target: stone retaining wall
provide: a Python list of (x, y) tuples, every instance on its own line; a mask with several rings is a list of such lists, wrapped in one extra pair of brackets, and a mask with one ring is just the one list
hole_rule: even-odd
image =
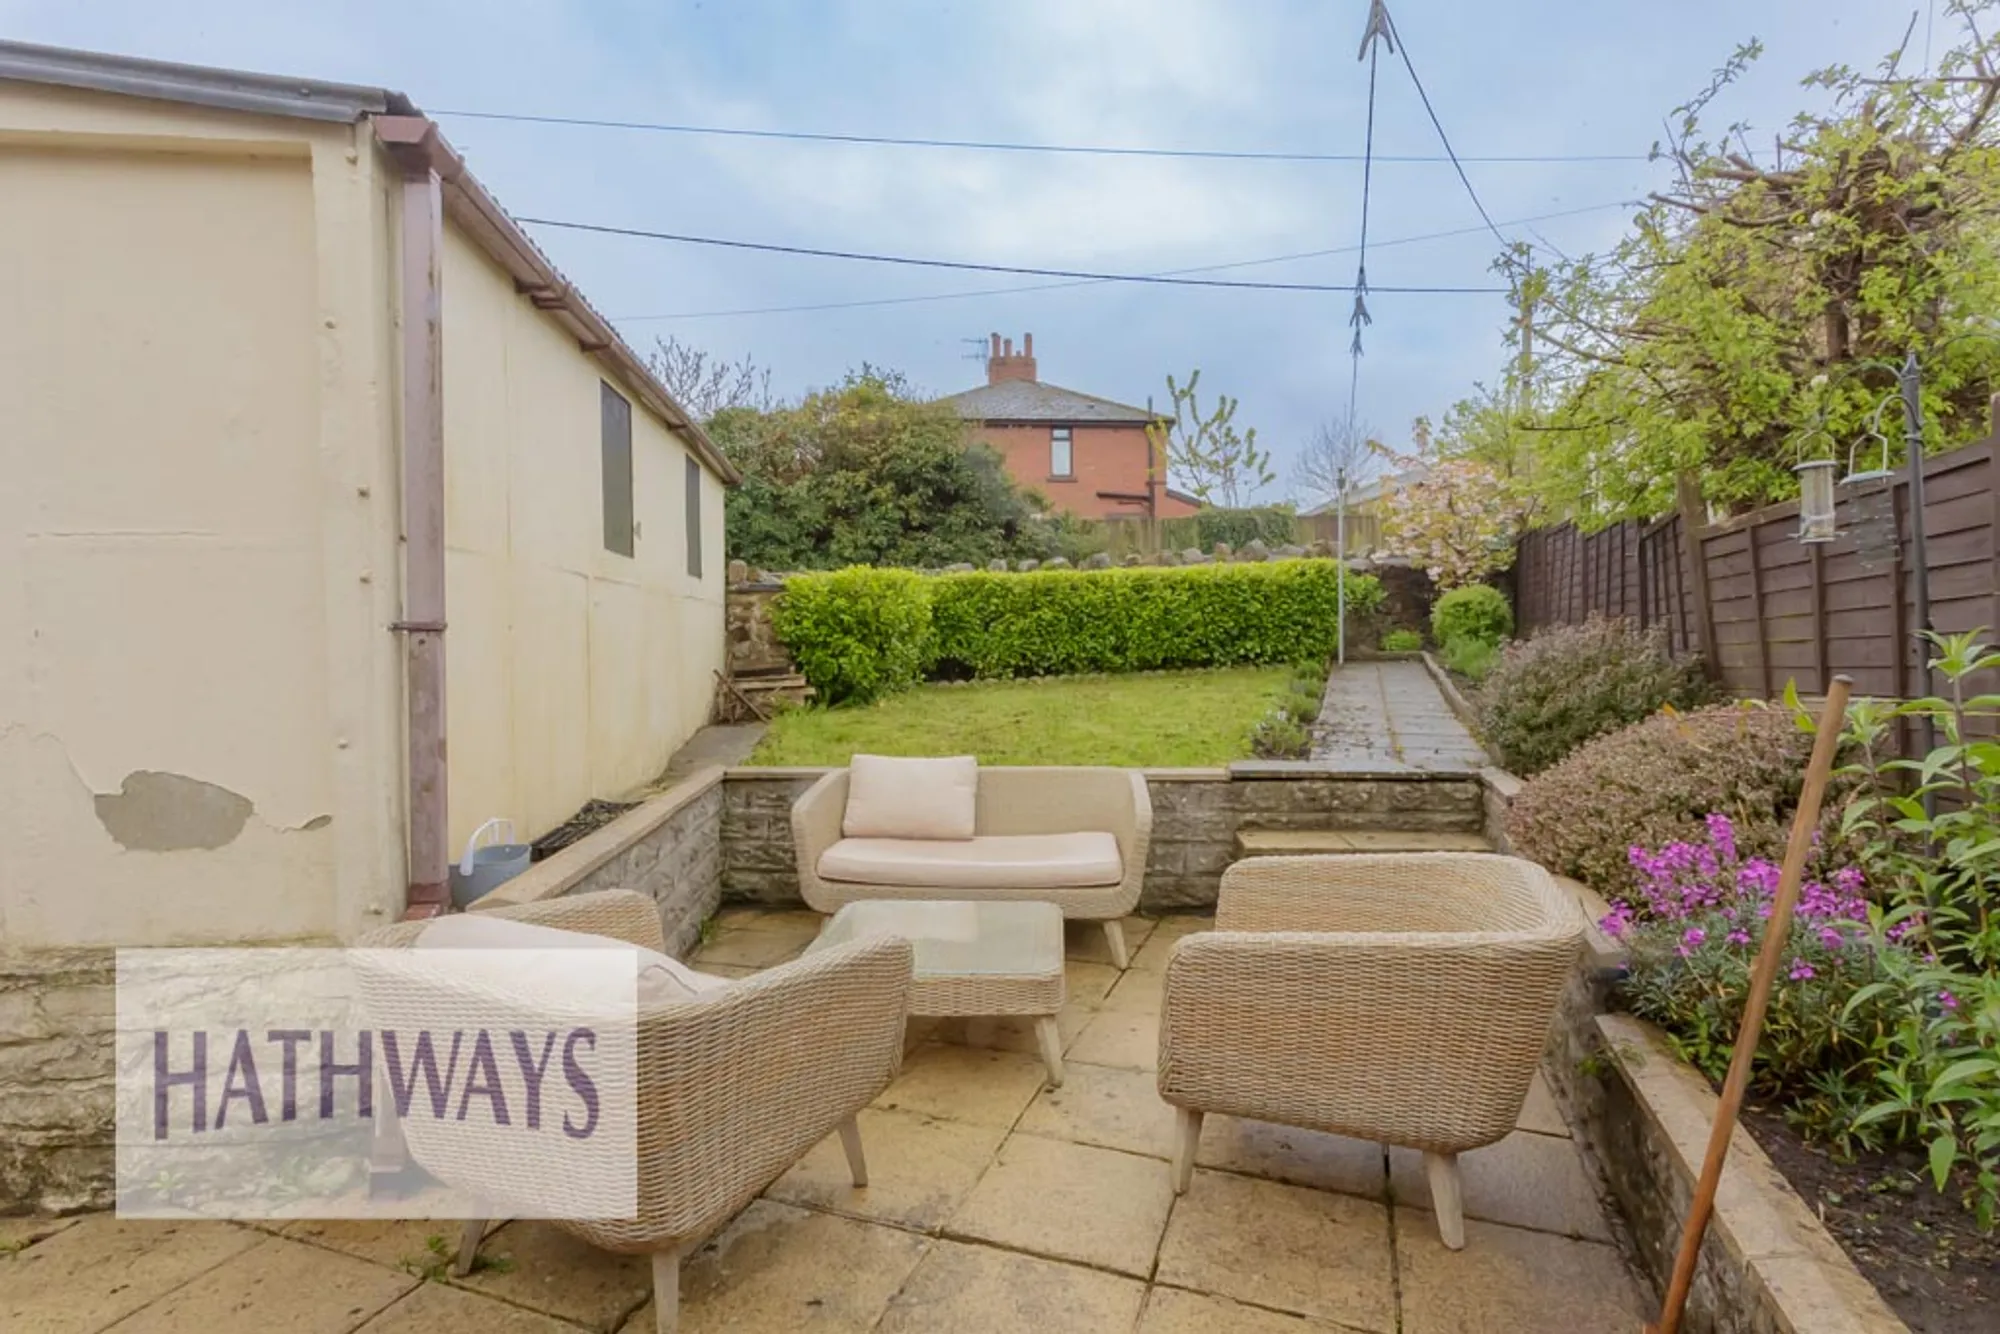
[(606, 889), (631, 889), (650, 895), (660, 907), (667, 951), (677, 956), (687, 953), (699, 939), (702, 923), (715, 911), (722, 893), (724, 807), (723, 770), (712, 766), (654, 797), (478, 900), (474, 911)]
[[(1140, 907), (1151, 912), (1214, 905), (1222, 873), (1237, 856), (1236, 837), (1240, 829), (1352, 829), (1478, 832), (1483, 823), (1482, 786), (1475, 776), (1339, 774), (1308, 762), (1243, 762), (1226, 769), (1147, 770), (1154, 824)], [(790, 823), (790, 806), (825, 769), (738, 768), (724, 780), (722, 893), (726, 900), (775, 904), (800, 901)]]
[(0, 952), (0, 1216), (18, 1212), (58, 1213), (107, 1204), (112, 1191), (114, 1126), (113, 1079), (115, 956), (111, 949)]

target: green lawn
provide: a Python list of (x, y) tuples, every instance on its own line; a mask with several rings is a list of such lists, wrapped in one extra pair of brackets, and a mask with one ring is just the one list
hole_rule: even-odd
[(754, 765), (844, 765), (854, 752), (894, 755), (974, 755), (985, 765), (1104, 764), (1126, 767), (1206, 767), (1248, 757), (1250, 729), (1282, 698), (1290, 672), (1284, 666), (1108, 676), (1060, 677), (954, 685), (929, 685), (863, 707), (799, 710), (778, 716), (748, 761)]

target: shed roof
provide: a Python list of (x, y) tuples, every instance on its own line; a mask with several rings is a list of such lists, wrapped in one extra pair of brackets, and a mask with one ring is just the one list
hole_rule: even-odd
[(554, 265), (468, 169), (437, 128), (406, 95), (393, 90), (0, 40), (0, 80), (59, 86), (250, 113), (350, 124), (371, 120), (386, 148), (403, 160), (418, 157), (437, 171), (444, 187), (446, 211), (476, 245), (508, 272), (531, 302), (569, 327), (585, 351), (606, 358), (635, 389), (637, 398), (685, 437), (705, 464), (728, 483), (739, 482), (742, 476), (642, 359)]
[(1050, 384), (1029, 380), (1004, 380), (947, 396), (942, 401), (951, 405), (967, 420), (998, 422), (1099, 423), (1146, 425), (1160, 418), (1157, 413)]

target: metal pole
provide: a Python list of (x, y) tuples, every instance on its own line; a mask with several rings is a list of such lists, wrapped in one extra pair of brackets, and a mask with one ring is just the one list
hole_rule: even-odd
[[(1915, 642), (1917, 695), (1930, 695), (1929, 658), (1931, 645), (1924, 635), (1931, 627), (1925, 516), (1925, 490), (1919, 362), (1914, 349), (1909, 352), (1898, 376), (1904, 407), (1914, 591)], [(1935, 748), (1935, 725), (1928, 713), (1919, 719), (1919, 734), (1922, 754), (1926, 756)], [(1934, 799), (1928, 795), (1925, 800), (1927, 813), (1933, 810)]]
[(1337, 564), (1337, 664), (1345, 665), (1345, 563), (1346, 473), (1343, 467), (1337, 473), (1337, 490), (1338, 494), (1336, 532)]

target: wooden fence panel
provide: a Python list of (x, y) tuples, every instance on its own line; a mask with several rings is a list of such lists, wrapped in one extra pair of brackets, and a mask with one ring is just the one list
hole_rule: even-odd
[[(1821, 693), (1835, 673), (1852, 676), (1856, 694), (1906, 698), (1941, 685), (1924, 679), (1915, 642), (1916, 570), (1908, 481), (1901, 471), (1894, 478), (1839, 488), (1839, 535), (1831, 544), (1798, 544), (1795, 502), (1708, 524), (1684, 493), (1681, 512), (1649, 523), (1627, 522), (1587, 534), (1568, 524), (1529, 532), (1519, 540), (1515, 574), (1517, 624), (1522, 634), (1604, 613), (1663, 628), (1675, 653), (1705, 652), (1712, 674), (1737, 695), (1773, 697), (1791, 680), (1805, 694)], [(1984, 628), (2000, 639), (2000, 490), (2000, 430), (1992, 438), (1926, 460), (1924, 519), (1931, 627), (1948, 634)]]

